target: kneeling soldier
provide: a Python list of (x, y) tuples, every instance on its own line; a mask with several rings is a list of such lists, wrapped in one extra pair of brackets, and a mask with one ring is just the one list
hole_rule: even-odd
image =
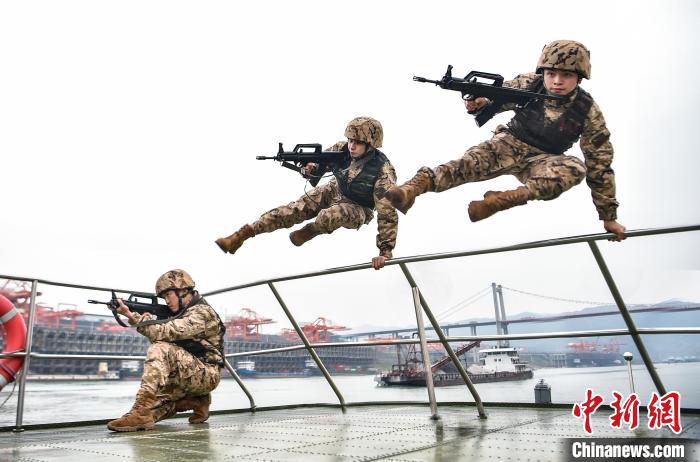
[(193, 414), (189, 419), (189, 423), (202, 423), (209, 418), (210, 394), (220, 382), (220, 369), (224, 366), (223, 345), (225, 327), (214, 309), (194, 290), (195, 284), (189, 274), (183, 270), (175, 269), (164, 274), (156, 281), (156, 294), (164, 300), (174, 316), (164, 320), (149, 320), (150, 315), (134, 313), (119, 300), (120, 305), (117, 312), (127, 317), (130, 324), (152, 342), (147, 352), (141, 384), (132, 409), (122, 417), (108, 423), (108, 429), (123, 432), (152, 429), (157, 421), (173, 415), (177, 412), (192, 410)]

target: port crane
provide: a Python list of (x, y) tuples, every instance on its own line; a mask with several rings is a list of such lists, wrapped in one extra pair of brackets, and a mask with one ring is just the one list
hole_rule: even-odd
[(250, 308), (242, 308), (237, 314), (226, 319), (225, 324), (228, 337), (232, 338), (253, 339), (260, 339), (260, 325), (275, 323), (273, 319), (261, 316)]
[[(315, 321), (308, 323), (302, 323), (300, 327), (302, 331), (311, 343), (324, 343), (329, 341), (330, 336), (330, 332), (350, 330), (349, 328), (341, 325), (336, 324), (332, 321), (323, 317), (319, 317)], [(287, 340), (292, 342), (300, 340), (295, 330), (287, 328), (282, 330), (281, 333)]]

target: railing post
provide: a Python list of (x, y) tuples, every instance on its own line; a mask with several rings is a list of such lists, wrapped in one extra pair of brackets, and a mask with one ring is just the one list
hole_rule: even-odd
[(345, 408), (345, 401), (343, 397), (320, 358), (312, 347), (306, 336), (289, 310), (272, 282), (267, 283), (284, 312), (287, 317), (308, 351), (326, 379), (336, 395), (342, 407)]
[[(464, 368), (448, 342), (437, 321), (422, 294), (418, 292), (420, 303), (433, 328), (441, 341), (446, 351), (452, 360), (468, 388), (475, 402), (480, 418), (487, 418), (482, 401), (477, 391)], [(412, 288), (417, 287), (416, 283), (408, 269), (405, 263), (401, 262), (400, 266), (407, 280)]]
[(250, 404), (250, 410), (254, 413), (256, 406), (254, 400), (251, 394), (246, 387), (235, 370), (226, 358), (224, 358), (224, 365), (227, 370), (238, 384), (242, 390), (247, 396), (249, 400)]
[(589, 246), (613, 297), (627, 326), (629, 332), (660, 395), (665, 395), (666, 391), (664, 386), (654, 367), (653, 363), (638, 332), (635, 324), (620, 294), (613, 278), (601, 253), (595, 241), (588, 241)]
[[(507, 319), (505, 310), (502, 286), (498, 284), (497, 291), (499, 302), (501, 317), (502, 333), (506, 335), (509, 333)], [(504, 345), (506, 347), (510, 347), (510, 343), (509, 340), (505, 340)]]
[(421, 308), (420, 303), (420, 293), (418, 287), (412, 287), (413, 300), (417, 323), (419, 337), (421, 348), (421, 354), (423, 362), (424, 377), (428, 394), (431, 412), (433, 420), (440, 420), (437, 409), (437, 404), (434, 389), (433, 375), (431, 367), (430, 354), (429, 354)]
[[(497, 286), (495, 282), (491, 283), (493, 299), (495, 313), (496, 331), (497, 335), (500, 336), (503, 334), (502, 329), (498, 300), (497, 295)], [(497, 346), (499, 347), (503, 346), (502, 341), (500, 338), (497, 342)]]
[(19, 384), (16, 420), (16, 424), (13, 431), (18, 432), (22, 431), (23, 418), (26, 384), (30, 363), (33, 338), (33, 333), (35, 321), (37, 289), (38, 281), (34, 279), (32, 282), (31, 297), (25, 346), (25, 360), (18, 380)]

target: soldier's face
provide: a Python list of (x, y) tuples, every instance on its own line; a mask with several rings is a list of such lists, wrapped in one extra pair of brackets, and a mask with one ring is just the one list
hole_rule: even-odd
[[(165, 300), (166, 304), (171, 311), (175, 314), (179, 309), (179, 303), (178, 296), (177, 292), (173, 289), (166, 291), (162, 293), (161, 297)], [(185, 291), (180, 291), (183, 292)], [(184, 304), (184, 299), (183, 302)]]
[(352, 139), (348, 139), (348, 148), (352, 157), (357, 158), (362, 156), (366, 153), (367, 147), (366, 143), (356, 140)]
[(544, 85), (548, 92), (559, 95), (567, 95), (577, 87), (579, 80), (577, 73), (570, 71), (550, 69), (544, 69)]

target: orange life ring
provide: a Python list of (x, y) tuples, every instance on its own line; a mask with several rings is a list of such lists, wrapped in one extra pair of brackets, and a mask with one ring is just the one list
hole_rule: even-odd
[[(5, 330), (5, 344), (3, 353), (10, 353), (25, 350), (27, 333), (26, 326), (22, 317), (11, 301), (4, 296), (0, 294), (0, 322)], [(0, 359), (0, 391), (6, 385), (14, 380), (24, 362), (24, 357), (15, 358), (11, 357)]]

